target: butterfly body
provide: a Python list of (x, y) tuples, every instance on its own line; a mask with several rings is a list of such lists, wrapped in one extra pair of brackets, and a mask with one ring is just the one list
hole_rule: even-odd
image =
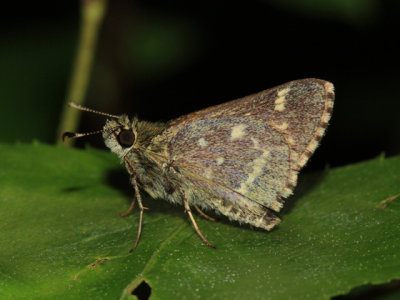
[[(124, 115), (116, 119), (108, 120), (103, 130), (103, 137), (107, 146), (120, 157), (135, 183), (152, 197), (164, 199), (177, 204), (196, 205), (205, 210), (212, 210), (233, 220), (268, 230), (274, 227), (281, 220), (272, 213), (279, 211), (283, 204), (283, 199), (291, 194), (297, 182), (297, 174), (314, 151), (323, 135), (327, 126), (333, 106), (333, 86), (328, 82), (316, 79), (305, 79), (287, 83), (281, 86), (250, 96), (208, 108), (179, 118), (166, 123), (153, 123), (129, 118)], [(132, 137), (126, 143), (121, 137), (123, 131)]]

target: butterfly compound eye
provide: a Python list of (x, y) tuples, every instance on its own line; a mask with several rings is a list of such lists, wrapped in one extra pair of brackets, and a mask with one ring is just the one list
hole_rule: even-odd
[(135, 141), (135, 137), (134, 133), (130, 130), (123, 130), (119, 133), (118, 138), (119, 144), (124, 147), (129, 147), (133, 145)]

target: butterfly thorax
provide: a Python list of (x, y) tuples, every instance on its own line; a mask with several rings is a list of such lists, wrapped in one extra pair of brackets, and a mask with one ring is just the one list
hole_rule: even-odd
[(162, 134), (168, 126), (168, 123), (140, 121), (135, 117), (132, 121), (125, 115), (123, 115), (116, 120), (108, 120), (103, 129), (103, 137), (106, 145), (110, 150), (118, 155), (130, 174), (138, 182), (139, 186), (154, 198), (163, 198), (175, 202), (180, 202), (180, 198), (175, 196), (176, 187), (175, 183), (178, 179), (179, 174), (175, 174), (170, 168), (170, 163), (171, 159), (168, 154), (167, 147), (168, 142), (162, 138)]

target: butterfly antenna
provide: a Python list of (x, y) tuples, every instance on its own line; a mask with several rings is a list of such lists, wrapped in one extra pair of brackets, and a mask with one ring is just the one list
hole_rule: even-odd
[(69, 102), (69, 106), (70, 106), (77, 109), (82, 111), (86, 111), (88, 112), (113, 118), (119, 118), (119, 116), (111, 114), (98, 111), (88, 108), (74, 102)]
[(79, 138), (87, 136), (92, 135), (98, 134), (103, 132), (103, 130), (98, 130), (96, 131), (84, 133), (65, 132), (64, 132), (62, 136), (62, 140), (64, 143), (65, 139), (66, 138)]

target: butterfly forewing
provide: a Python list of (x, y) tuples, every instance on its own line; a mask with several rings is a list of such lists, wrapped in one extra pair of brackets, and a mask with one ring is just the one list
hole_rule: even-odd
[(243, 98), (202, 110), (179, 118), (171, 122), (167, 135), (174, 136), (169, 143), (169, 153), (177, 167), (190, 178), (213, 182), (244, 196), (249, 199), (277, 211), (282, 207), (282, 198), (290, 195), (297, 182), (297, 173), (314, 151), (323, 135), (327, 126), (333, 105), (333, 86), (328, 82), (317, 79), (305, 79), (295, 81)]
[[(243, 118), (221, 118), (217, 119), (201, 120), (190, 124), (178, 133), (170, 143), (170, 150), (174, 161), (174, 165), (189, 178), (212, 182), (246, 197), (262, 205), (275, 209), (275, 201), (278, 192), (286, 182), (289, 171), (289, 148), (282, 135), (267, 124), (255, 120)], [(185, 148), (184, 152), (179, 150)]]

